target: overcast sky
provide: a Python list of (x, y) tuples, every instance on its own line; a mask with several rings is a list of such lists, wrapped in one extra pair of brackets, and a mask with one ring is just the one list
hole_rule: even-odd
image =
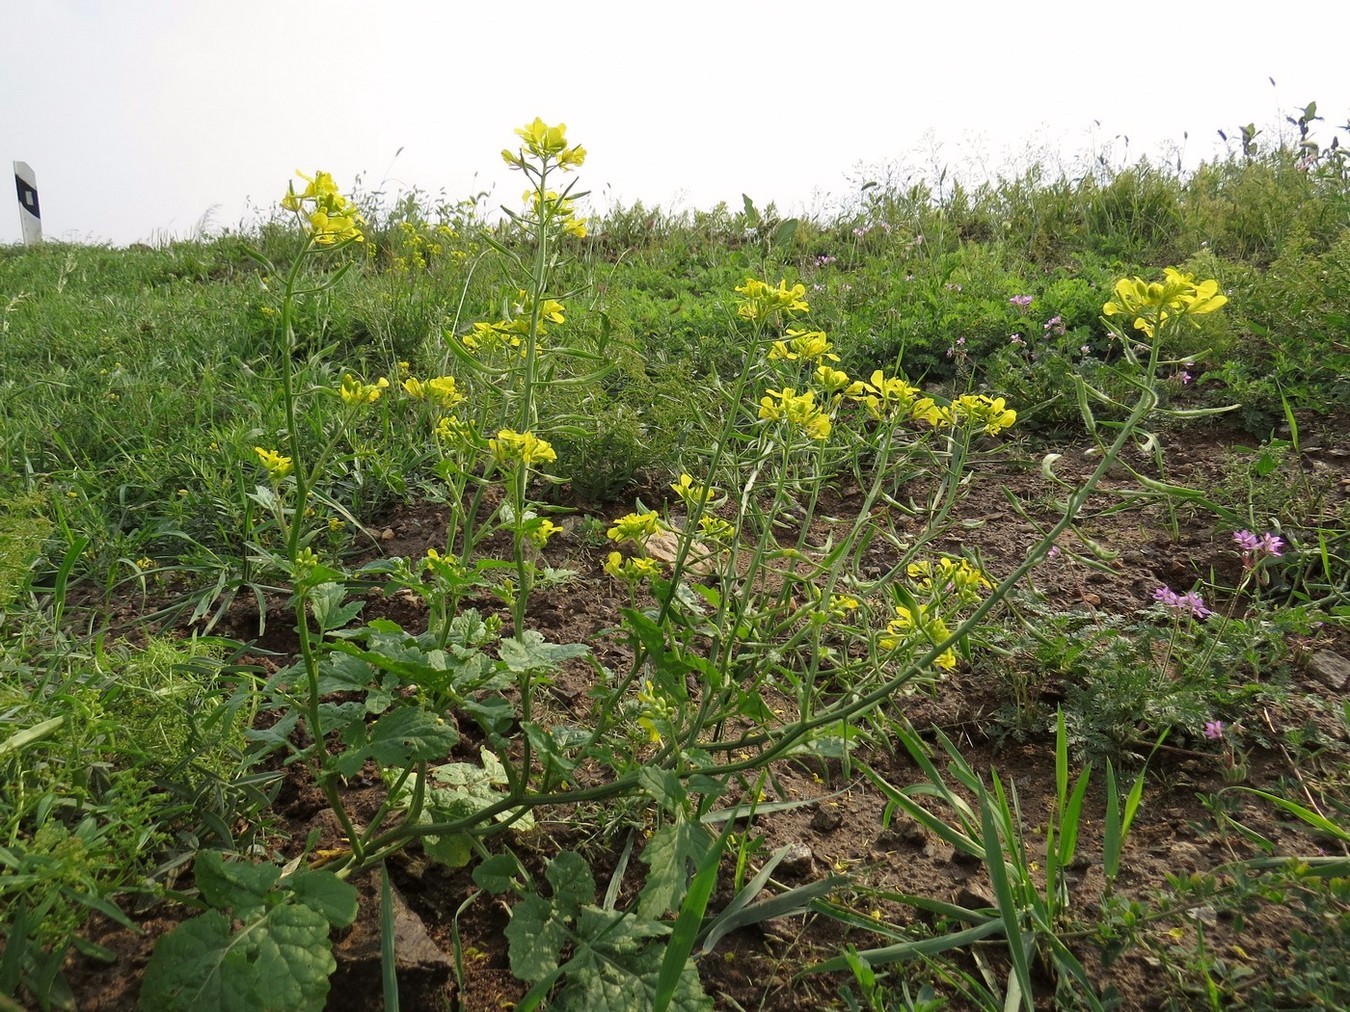
[[(360, 173), (367, 188), (440, 190), (454, 198), (494, 186), (494, 203), (517, 202), (522, 181), (508, 177), (498, 152), (515, 141), (512, 130), (537, 116), (567, 123), (569, 139), (591, 152), (581, 175), (600, 208), (613, 199), (705, 208), (748, 195), (786, 210), (825, 211), (885, 165), (950, 168), (958, 176), (1025, 162), (1027, 150), (1044, 152), (1071, 168), (1084, 153), (1108, 150), (1114, 159), (1173, 154), (1183, 143), (1189, 165), (1218, 151), (1217, 128), (1269, 124), (1316, 99), (1324, 138), (1350, 117), (1350, 76), (1339, 47), (1350, 34), (1347, 0), (1126, 5), (1082, 0), (903, 2), (572, 1), (489, 0), (0, 0), (0, 169), (25, 160), (36, 172), (47, 238), (120, 244), (188, 237), (200, 226), (237, 228), (280, 197), (295, 169), (326, 168), (347, 188)], [(0, 202), (0, 244), (20, 241), (19, 215), (8, 183)]]

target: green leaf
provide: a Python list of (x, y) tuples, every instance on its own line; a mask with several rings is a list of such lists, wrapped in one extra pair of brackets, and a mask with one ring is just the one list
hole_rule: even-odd
[(510, 921), (504, 932), (509, 944), (509, 959), (512, 973), (521, 980), (535, 982), (548, 976), (559, 967), (559, 955), (569, 936), (564, 918), (556, 912), (553, 905), (537, 895), (530, 895), (521, 900), (512, 910)]
[(534, 671), (556, 669), (562, 662), (589, 654), (589, 647), (584, 644), (551, 644), (546, 642), (542, 634), (535, 630), (525, 630), (520, 639), (507, 639), (502, 641), (498, 649), (500, 658), (512, 672), (520, 674)]
[(646, 846), (641, 859), (651, 870), (639, 897), (638, 914), (641, 918), (654, 920), (679, 907), (686, 893), (689, 878), (704, 862), (712, 846), (712, 837), (701, 824), (680, 818), (656, 831)]
[(595, 882), (588, 863), (579, 855), (568, 850), (559, 854), (551, 861), (545, 875), (553, 890), (553, 902), (571, 916), (582, 904), (592, 901), (595, 895)]
[(0, 756), (20, 750), (32, 743), (54, 734), (65, 722), (66, 716), (59, 716), (48, 719), (21, 731), (16, 732), (0, 743)]
[(403, 706), (378, 719), (372, 728), (369, 754), (382, 766), (401, 768), (414, 762), (429, 761), (446, 756), (458, 741), (458, 735), (453, 727), (432, 713), (414, 706)]
[(440, 836), (423, 838), (422, 843), (424, 853), (431, 859), (452, 869), (462, 868), (468, 865), (473, 857), (474, 852), (469, 833), (452, 833)]
[(510, 891), (519, 891), (527, 878), (517, 858), (508, 851), (488, 858), (475, 867), (472, 873), (474, 883), (491, 894), (497, 895)]
[(329, 938), (329, 924), (324, 915), (302, 904), (282, 903), (231, 935), (229, 918), (215, 909), (182, 924), (159, 940), (147, 969), (139, 1000), (140, 1007), (148, 1012), (273, 1012), (317, 1012), (324, 1007), (329, 988), (329, 978), (336, 967)]
[(322, 632), (340, 629), (350, 623), (360, 612), (364, 606), (364, 602), (358, 601), (343, 605), (346, 592), (345, 587), (338, 583), (331, 582), (318, 585), (309, 592), (309, 601), (312, 613)]
[(237, 918), (246, 920), (265, 905), (265, 897), (279, 879), (281, 869), (272, 863), (255, 864), (247, 861), (225, 861), (219, 851), (201, 851), (194, 862), (194, 877), (204, 900), (214, 908), (232, 910)]
[[(563, 1012), (631, 1012), (636, 1009), (648, 1009), (654, 1006), (665, 945), (647, 941), (669, 934), (667, 926), (643, 921), (633, 916), (588, 906), (581, 911), (574, 954), (566, 967), (567, 985), (557, 998), (556, 1007)], [(712, 1003), (704, 993), (693, 964), (687, 962), (668, 1008), (690, 1012), (713, 1009)]]
[(681, 812), (685, 809), (688, 801), (687, 791), (677, 774), (672, 770), (643, 766), (638, 773), (638, 780), (640, 788), (659, 804), (664, 811), (673, 814)]
[(357, 888), (330, 872), (300, 868), (285, 883), (296, 901), (323, 915), (333, 928), (346, 927), (354, 922), (358, 913), (359, 901)]
[(318, 690), (320, 695), (326, 695), (337, 692), (365, 692), (371, 685), (373, 674), (372, 667), (360, 659), (347, 653), (330, 653), (320, 660)]

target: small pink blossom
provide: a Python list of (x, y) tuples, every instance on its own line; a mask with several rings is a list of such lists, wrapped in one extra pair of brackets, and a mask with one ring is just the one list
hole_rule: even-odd
[(1233, 540), (1241, 551), (1244, 568), (1251, 569), (1262, 557), (1279, 557), (1283, 555), (1285, 544), (1284, 540), (1272, 532), (1266, 532), (1259, 537), (1247, 529), (1233, 533)]
[(1219, 720), (1211, 720), (1204, 723), (1203, 732), (1206, 737), (1213, 740), (1223, 739), (1225, 727), (1223, 722)]
[(1182, 595), (1166, 587), (1159, 587), (1153, 591), (1153, 599), (1161, 604), (1166, 608), (1179, 614), (1188, 614), (1199, 619), (1207, 618), (1213, 613), (1206, 605), (1202, 597), (1198, 592), (1192, 591)]

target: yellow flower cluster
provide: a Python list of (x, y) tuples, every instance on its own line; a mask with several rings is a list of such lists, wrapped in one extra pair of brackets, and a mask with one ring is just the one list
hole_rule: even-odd
[(508, 346), (513, 349), (521, 349), (523, 344), (522, 335), (528, 334), (528, 320), (518, 318), (511, 320), (502, 320), (496, 323), (478, 322), (473, 323), (471, 332), (463, 335), (460, 339), (465, 348), (473, 352), (498, 346)]
[(828, 438), (832, 429), (832, 423), (829, 417), (815, 402), (815, 391), (807, 390), (798, 394), (794, 387), (785, 387), (781, 391), (770, 389), (761, 400), (758, 416), (761, 420), (776, 421), (785, 421), (791, 426), (804, 432), (809, 438), (822, 441)]
[(939, 416), (934, 423), (956, 427), (968, 426), (975, 427), (986, 435), (996, 435), (1016, 422), (1016, 411), (1008, 408), (1004, 398), (991, 398), (985, 395), (966, 394), (959, 397), (946, 408), (939, 409)]
[(765, 282), (752, 278), (747, 278), (744, 284), (734, 290), (745, 297), (738, 303), (738, 316), (753, 321), (761, 321), (780, 311), (792, 315), (808, 312), (809, 306), (805, 299), (806, 288), (800, 283), (788, 288), (781, 278), (776, 289)]
[(435, 436), (444, 443), (458, 447), (466, 447), (472, 444), (474, 440), (474, 432), (472, 424), (463, 420), (456, 416), (443, 416), (438, 422), (435, 431)]
[[(832, 396), (837, 395), (848, 390), (850, 386), (850, 378), (845, 371), (835, 369), (822, 363), (815, 371), (814, 376), (816, 383), (824, 389), (826, 393)], [(861, 390), (861, 384), (857, 384), (858, 389)]]
[[(885, 634), (879, 638), (879, 645), (884, 650), (893, 650), (904, 644), (917, 644), (920, 636), (934, 646), (950, 637), (950, 631), (943, 619), (929, 605), (919, 605), (917, 612), (904, 604), (895, 606), (895, 617), (887, 625)], [(957, 660), (954, 650), (949, 647), (934, 660), (935, 665), (945, 671), (955, 668)]]
[(604, 571), (614, 578), (636, 583), (659, 575), (660, 567), (656, 560), (645, 557), (624, 557), (619, 551), (611, 551), (603, 567)]
[(662, 742), (662, 727), (658, 726), (658, 722), (663, 726), (668, 726), (671, 713), (670, 704), (655, 692), (650, 683), (643, 683), (636, 697), (642, 706), (642, 711), (638, 718), (638, 725), (648, 732), (649, 743), (656, 744)]
[(297, 171), (297, 175), (308, 183), (304, 191), (297, 193), (292, 182), (281, 202), (283, 209), (304, 215), (316, 245), (333, 245), (351, 240), (364, 241), (360, 228), (365, 222), (353, 203), (340, 193), (330, 173), (318, 171), (311, 177)]
[(547, 518), (541, 517), (531, 517), (524, 526), (525, 534), (537, 547), (542, 549), (553, 535), (561, 532), (563, 528)]
[(489, 448), (499, 466), (518, 463), (527, 466), (556, 461), (556, 453), (548, 442), (528, 432), (518, 433), (509, 429), (501, 429), (495, 439), (489, 440)]
[(704, 537), (725, 545), (730, 543), (736, 533), (734, 525), (719, 517), (706, 514), (699, 519), (700, 528)]
[[(539, 305), (539, 317), (540, 325), (538, 333), (545, 333), (542, 325), (546, 322), (559, 325), (565, 322), (565, 308), (563, 304), (555, 299), (545, 298)], [(518, 300), (514, 307), (515, 319), (520, 320), (527, 320), (532, 315), (534, 308), (534, 303), (526, 290), (522, 289), (518, 291)]]
[(880, 370), (874, 370), (868, 382), (857, 382), (849, 386), (846, 391), (848, 396), (862, 403), (875, 419), (883, 421), (903, 417), (936, 425), (941, 416), (935, 402), (900, 376), (888, 377)]
[(293, 462), (291, 457), (283, 456), (275, 451), (260, 447), (255, 447), (254, 450), (272, 481), (281, 481), (293, 471)]
[(545, 124), (541, 118), (536, 117), (533, 122), (514, 131), (523, 140), (523, 151), (514, 153), (507, 149), (502, 150), (502, 158), (511, 169), (521, 169), (524, 163), (523, 152), (527, 153), (546, 164), (551, 161), (564, 170), (570, 171), (582, 165), (586, 156), (585, 148), (568, 146), (565, 134), (567, 126), (562, 123), (552, 126)]
[(465, 396), (457, 388), (454, 376), (441, 376), (424, 381), (413, 377), (403, 381), (403, 388), (412, 398), (429, 400), (445, 410), (452, 410), (465, 401)]
[(535, 219), (541, 222), (552, 221), (559, 223), (564, 233), (583, 239), (588, 232), (584, 220), (576, 217), (573, 199), (560, 197), (558, 193), (551, 190), (541, 194), (536, 190), (527, 190), (523, 195), (523, 201), (531, 206)]
[(925, 560), (910, 564), (907, 568), (907, 575), (923, 589), (938, 592), (944, 602), (954, 605), (970, 605), (980, 600), (982, 591), (992, 589), (993, 585), (981, 570), (963, 559), (955, 559), (943, 556), (939, 558), (936, 564)]
[[(394, 246), (396, 253), (392, 261), (392, 268), (397, 273), (407, 273), (426, 269), (432, 261), (446, 253), (444, 241), (455, 238), (457, 233), (449, 225), (442, 223), (433, 227), (428, 223), (416, 223), (409, 221), (403, 221), (398, 224), (397, 242)], [(466, 259), (468, 255), (462, 250), (449, 251), (450, 258), (459, 261)]]
[(808, 361), (820, 361), (826, 359), (837, 362), (840, 357), (832, 352), (832, 346), (824, 332), (787, 329), (788, 340), (775, 341), (767, 356), (769, 360), (783, 360), (792, 361), (800, 359)]
[(688, 473), (682, 473), (678, 482), (673, 483), (669, 486), (681, 499), (687, 508), (692, 509), (707, 503), (720, 495), (720, 490), (697, 482)]
[(608, 538), (619, 544), (628, 541), (641, 545), (664, 528), (656, 511), (641, 513), (631, 513), (616, 520), (607, 533)]
[(1133, 318), (1133, 326), (1150, 337), (1154, 335), (1155, 329), (1169, 318), (1203, 315), (1216, 311), (1227, 303), (1227, 297), (1218, 293), (1218, 282), (1211, 279), (1197, 284), (1193, 277), (1169, 267), (1165, 269), (1163, 282), (1146, 282), (1142, 278), (1122, 279), (1115, 286), (1113, 299), (1104, 305), (1103, 314), (1109, 317), (1118, 314)]
[(383, 377), (378, 378), (374, 384), (367, 384), (358, 380), (350, 374), (345, 374), (341, 384), (340, 395), (345, 403), (356, 406), (373, 404), (379, 400), (383, 390), (389, 387), (389, 381)]

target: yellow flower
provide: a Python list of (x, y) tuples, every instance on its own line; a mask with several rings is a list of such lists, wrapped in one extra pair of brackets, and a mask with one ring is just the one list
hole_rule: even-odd
[(938, 409), (938, 420), (933, 423), (956, 427), (965, 425), (978, 427), (981, 432), (990, 435), (996, 435), (1016, 422), (1016, 411), (1006, 407), (1005, 398), (991, 398), (985, 395), (966, 394), (961, 396), (945, 409)]
[(670, 488), (680, 497), (687, 507), (691, 509), (698, 505), (703, 505), (720, 494), (718, 489), (695, 483), (690, 475), (682, 473), (678, 482), (670, 484)]
[(844, 372), (823, 364), (815, 370), (814, 377), (816, 382), (829, 394), (833, 395), (845, 390), (850, 384), (849, 376)]
[(509, 429), (501, 429), (496, 438), (489, 440), (489, 448), (499, 465), (505, 465), (509, 463), (520, 463), (526, 466), (557, 461), (556, 453), (548, 442), (530, 433), (518, 433)]
[(846, 618), (860, 607), (861, 602), (857, 597), (849, 594), (836, 594), (831, 595), (828, 609), (831, 617), (841, 620)]
[(832, 353), (832, 346), (824, 332), (787, 329), (788, 341), (775, 341), (768, 355), (769, 360), (796, 360), (817, 361), (825, 359), (839, 362), (839, 357)]
[(379, 399), (383, 390), (389, 388), (389, 381), (382, 376), (373, 384), (365, 384), (358, 380), (350, 374), (345, 374), (341, 384), (340, 396), (345, 403), (356, 406), (373, 404)]
[(340, 193), (330, 173), (318, 171), (311, 177), (297, 171), (297, 175), (308, 183), (304, 191), (297, 194), (292, 181), (280, 204), (284, 209), (304, 215), (316, 245), (332, 245), (350, 240), (359, 241), (365, 240), (359, 228), (366, 223), (354, 204)]
[(992, 589), (993, 585), (981, 570), (963, 559), (955, 559), (943, 556), (939, 558), (936, 565), (925, 560), (910, 564), (907, 568), (907, 575), (918, 582), (923, 589), (932, 591), (935, 587), (945, 596), (949, 596), (958, 604), (970, 604), (979, 600), (981, 591)]
[(473, 431), (472, 424), (464, 421), (456, 416), (445, 416), (438, 421), (435, 431), (436, 437), (446, 443), (456, 446), (464, 447), (473, 443)]
[[(879, 638), (878, 643), (883, 650), (891, 651), (904, 644), (913, 642), (917, 633), (934, 645), (950, 638), (950, 631), (941, 617), (932, 613), (928, 606), (920, 605), (917, 614), (906, 605), (896, 605), (895, 618), (888, 622), (885, 634)], [(934, 664), (944, 670), (951, 670), (956, 666), (957, 660), (954, 650), (949, 647), (935, 659)]]
[(660, 572), (660, 566), (654, 559), (643, 557), (635, 557), (625, 558), (619, 551), (611, 551), (603, 567), (604, 571), (614, 578), (634, 583), (657, 576)]
[(935, 407), (930, 398), (923, 397), (920, 389), (911, 385), (901, 376), (886, 377), (881, 370), (874, 370), (869, 382), (859, 382), (851, 385), (846, 392), (849, 397), (864, 404), (871, 415), (878, 420), (889, 420), (898, 417), (907, 417), (917, 420), (929, 420)]
[(560, 533), (564, 529), (547, 518), (537, 518), (537, 521), (532, 523), (527, 530), (527, 534), (531, 541), (539, 548), (543, 548), (554, 534)]
[(805, 299), (806, 287), (799, 283), (789, 289), (781, 278), (777, 288), (773, 288), (765, 282), (749, 277), (742, 286), (734, 289), (745, 297), (738, 305), (738, 316), (754, 321), (762, 320), (781, 310), (791, 316), (809, 311), (809, 306)]
[(727, 521), (719, 517), (704, 514), (699, 521), (701, 531), (705, 537), (724, 544), (729, 543), (735, 535), (735, 527)]
[(1122, 279), (1114, 287), (1114, 298), (1103, 306), (1103, 314), (1108, 317), (1118, 314), (1133, 318), (1133, 327), (1152, 337), (1157, 327), (1170, 318), (1208, 314), (1221, 308), (1228, 301), (1226, 296), (1218, 294), (1218, 282), (1212, 279), (1197, 284), (1192, 277), (1169, 267), (1164, 270), (1163, 282), (1146, 282), (1142, 278)]
[(797, 394), (795, 388), (786, 387), (780, 391), (770, 389), (761, 400), (758, 416), (761, 420), (784, 421), (806, 433), (811, 439), (826, 440), (832, 429), (832, 422), (815, 403), (815, 392), (810, 390)]
[(645, 544), (646, 540), (664, 528), (656, 511), (644, 513), (631, 513), (616, 520), (607, 533), (607, 537), (617, 543), (629, 541), (639, 544)]
[[(585, 160), (586, 152), (583, 147), (568, 147), (565, 135), (566, 125), (561, 123), (550, 127), (537, 117), (533, 122), (514, 131), (523, 140), (525, 151), (544, 162), (554, 159), (560, 168), (569, 171), (580, 166)], [(522, 167), (522, 156), (503, 149), (502, 158), (514, 170)]]
[(440, 376), (426, 381), (427, 396), (438, 404), (443, 409), (452, 410), (465, 400), (465, 396), (456, 389), (456, 382), (454, 376)]
[(255, 452), (259, 457), (270, 478), (274, 481), (281, 481), (293, 471), (293, 462), (291, 457), (283, 456), (276, 452), (262, 447), (254, 447)]

